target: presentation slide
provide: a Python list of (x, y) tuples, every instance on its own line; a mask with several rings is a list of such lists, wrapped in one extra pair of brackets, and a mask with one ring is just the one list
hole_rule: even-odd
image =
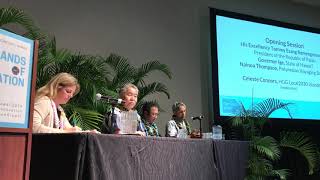
[[(256, 104), (268, 98), (273, 98), (278, 99), (285, 103), (293, 103), (288, 106), (292, 115), (293, 119), (303, 119), (320, 120), (320, 34), (269, 25), (217, 15), (216, 16), (217, 50), (218, 70), (219, 103), (221, 116), (234, 116), (239, 110), (239, 103), (244, 104), (246, 108), (250, 108), (252, 104), (252, 100)], [(270, 118), (290, 118), (287, 112), (283, 110), (279, 110), (272, 114)]]

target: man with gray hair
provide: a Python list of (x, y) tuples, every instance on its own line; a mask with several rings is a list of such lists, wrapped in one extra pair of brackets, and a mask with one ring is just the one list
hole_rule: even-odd
[(166, 127), (166, 136), (169, 137), (186, 137), (186, 136), (191, 134), (191, 128), (189, 122), (185, 119), (186, 117), (186, 105), (182, 102), (177, 102), (173, 104), (172, 108), (173, 114), (172, 119), (167, 122)]
[[(105, 117), (105, 120), (102, 125), (101, 129), (102, 133), (125, 134), (135, 134), (139, 135), (144, 136), (146, 135), (145, 130), (145, 128), (140, 116), (135, 109), (136, 103), (137, 105), (137, 100), (139, 91), (137, 87), (131, 83), (127, 83), (120, 89), (119, 94), (120, 98), (125, 101), (119, 106), (114, 108), (114, 112), (108, 112)], [(135, 123), (137, 126), (136, 130), (135, 128)]]

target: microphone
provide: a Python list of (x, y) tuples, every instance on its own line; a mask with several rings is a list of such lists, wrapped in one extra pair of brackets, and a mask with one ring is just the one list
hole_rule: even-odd
[(96, 100), (104, 100), (108, 103), (113, 104), (122, 104), (126, 102), (124, 100), (111, 97), (107, 96), (104, 96), (99, 93), (97, 93), (96, 96)]
[(202, 115), (199, 116), (191, 117), (192, 120), (201, 120), (205, 117)]

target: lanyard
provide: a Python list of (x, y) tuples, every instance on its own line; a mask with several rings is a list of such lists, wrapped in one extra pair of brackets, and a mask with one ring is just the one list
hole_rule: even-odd
[(55, 127), (59, 129), (63, 129), (64, 127), (63, 120), (60, 120), (58, 115), (57, 108), (54, 102), (51, 100), (51, 104), (53, 111), (53, 115), (54, 123)]

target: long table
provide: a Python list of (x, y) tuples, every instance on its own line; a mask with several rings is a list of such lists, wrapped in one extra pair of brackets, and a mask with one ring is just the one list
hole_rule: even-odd
[(32, 153), (30, 169), (30, 180), (56, 180), (60, 179), (73, 180), (175, 180), (179, 179), (190, 180), (198, 179), (203, 180), (235, 180), (244, 179), (246, 166), (248, 157), (248, 142), (238, 141), (203, 139), (190, 139), (160, 138), (117, 135), (96, 134), (86, 133), (80, 133), (76, 134), (34, 134), (32, 141)]

